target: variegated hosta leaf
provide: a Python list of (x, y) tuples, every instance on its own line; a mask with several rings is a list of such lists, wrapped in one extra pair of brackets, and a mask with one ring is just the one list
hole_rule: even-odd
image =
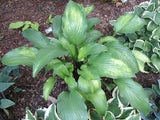
[(151, 59), (152, 63), (157, 70), (160, 71), (160, 57), (159, 57), (155, 54), (154, 53), (151, 57)]
[(53, 104), (51, 104), (48, 108), (45, 113), (44, 120), (61, 120), (58, 116), (56, 112), (56, 106)]
[(48, 45), (49, 45), (50, 41), (49, 39), (40, 32), (36, 30), (32, 29), (28, 29), (24, 31), (23, 32), (23, 36), (29, 40), (29, 41), (33, 43), (35, 47), (42, 48)]
[(102, 89), (100, 89), (95, 92), (87, 95), (89, 101), (91, 101), (91, 102), (94, 106), (95, 107), (98, 114), (102, 116), (105, 115), (106, 110), (107, 112), (107, 107), (108, 107), (105, 93)]
[(47, 64), (54, 58), (61, 57), (68, 54), (68, 51), (65, 50), (61, 45), (62, 44), (57, 43), (53, 43), (55, 44), (49, 45), (41, 49), (38, 53), (35, 59), (33, 67), (33, 77), (35, 77), (42, 68)]
[(24, 65), (26, 65), (30, 67), (34, 66), (33, 65), (33, 63), (38, 52), (38, 50), (36, 48), (32, 47), (19, 47), (21, 48), (17, 48), (10, 51), (6, 54), (4, 55), (2, 59), (2, 63), (9, 66)]
[(157, 25), (152, 21), (150, 21), (147, 26), (147, 29), (148, 31), (152, 31), (158, 27), (158, 25)]
[(114, 25), (114, 29), (115, 33), (132, 33), (142, 28), (144, 25), (145, 24), (143, 20), (140, 18), (134, 13), (126, 13), (126, 14), (122, 16), (117, 19), (115, 24)]
[(59, 95), (57, 105), (57, 111), (59, 112), (57, 112), (61, 120), (88, 120), (87, 109), (86, 105), (85, 105), (83, 97), (74, 89), (69, 92), (63, 92)]
[(109, 111), (108, 110), (105, 114), (105, 116), (104, 120), (116, 120), (116, 119), (113, 113)]
[(127, 79), (118, 79), (114, 80), (114, 81), (117, 85), (120, 92), (121, 97), (125, 98), (131, 105), (133, 107), (137, 109), (144, 114), (147, 115), (149, 112), (150, 107), (148, 98), (144, 90), (141, 85), (133, 81), (133, 80), (129, 78)]
[(106, 52), (102, 53), (98, 55), (93, 55), (89, 58), (88, 63), (88, 68), (91, 72), (100, 76), (101, 77), (119, 78), (124, 78), (133, 77), (135, 76), (135, 72), (133, 72), (132, 68), (129, 66), (122, 60), (113, 55), (111, 54), (113, 53), (104, 53)]
[(84, 11), (78, 4), (73, 2), (74, 1), (70, 1), (67, 5), (65, 10), (64, 15), (62, 19), (63, 27), (63, 33), (66, 39), (71, 43), (75, 45), (80, 45), (84, 40), (86, 36), (87, 25), (86, 18)]
[(36, 120), (35, 116), (31, 113), (31, 111), (27, 109), (26, 111), (26, 115), (25, 119), (28, 120)]
[(145, 63), (149, 63), (150, 61), (150, 59), (143, 53), (139, 51), (135, 50), (131, 51), (133, 52), (135, 57), (136, 57), (138, 63), (139, 69), (141, 72), (147, 72), (145, 71), (144, 70)]
[(58, 15), (56, 15), (53, 19), (52, 28), (52, 32), (55, 37), (59, 38), (62, 34), (62, 16)]
[(142, 16), (142, 18), (148, 18), (152, 20), (153, 20), (154, 16), (156, 13), (154, 12), (145, 11)]

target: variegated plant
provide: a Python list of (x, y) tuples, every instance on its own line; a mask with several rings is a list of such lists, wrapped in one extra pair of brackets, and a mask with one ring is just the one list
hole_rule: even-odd
[[(160, 72), (160, 47), (159, 43), (160, 37), (160, 5), (159, 0), (149, 0), (151, 1), (144, 2), (134, 8), (134, 13), (136, 14), (143, 19), (144, 19), (145, 23), (145, 25), (143, 28), (139, 28), (138, 30), (131, 33), (129, 33), (121, 34), (121, 31), (119, 39), (120, 41), (131, 49), (136, 50), (138, 50), (145, 54), (150, 58), (151, 62), (150, 61), (146, 67), (146, 70), (151, 70), (154, 72)], [(135, 22), (137, 21), (132, 21)]]
[[(3, 56), (2, 60), (3, 64), (10, 65), (10, 66), (17, 65), (26, 65), (33, 68), (33, 76), (34, 78), (45, 65), (46, 67), (46, 72), (47, 72), (53, 69), (53, 77), (49, 78), (46, 82), (43, 89), (43, 94), (46, 101), (54, 85), (57, 80), (55, 76), (57, 75), (63, 79), (69, 87), (69, 92), (65, 91), (60, 94), (58, 98), (57, 107), (57, 115), (60, 119), (65, 120), (88, 120), (88, 110), (85, 101), (90, 101), (93, 105), (92, 109), (96, 110), (100, 117), (103, 117), (108, 109), (107, 99), (105, 93), (101, 87), (101, 77), (106, 77), (113, 78), (115, 83), (118, 87), (121, 96), (133, 107), (137, 109), (141, 112), (147, 115), (149, 111), (149, 104), (147, 96), (144, 91), (142, 87), (137, 83), (132, 80), (132, 79), (139, 70), (143, 71), (143, 63), (141, 66), (140, 62), (147, 62), (147, 56), (145, 60), (140, 57), (141, 53), (137, 51), (131, 52), (128, 48), (123, 46), (117, 39), (111, 36), (103, 37), (97, 43), (97, 39), (102, 35), (98, 30), (94, 30), (94, 26), (101, 21), (97, 18), (87, 18), (87, 16), (94, 8), (94, 6), (84, 8), (83, 6), (72, 1), (70, 1), (67, 5), (63, 16), (59, 15), (55, 16), (53, 20), (52, 29), (53, 34), (55, 38), (45, 36), (40, 32), (32, 29), (28, 29), (23, 32), (23, 36), (33, 43), (35, 47), (23, 47), (17, 48), (9, 52)], [(131, 31), (133, 32), (143, 27), (144, 23), (136, 14), (132, 13), (123, 16), (116, 23), (115, 32), (122, 32)], [(131, 22), (136, 19), (137, 23)], [(128, 21), (121, 21), (122, 18)]]

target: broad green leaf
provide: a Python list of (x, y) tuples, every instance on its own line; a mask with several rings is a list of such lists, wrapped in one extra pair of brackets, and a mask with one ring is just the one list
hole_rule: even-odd
[(128, 100), (128, 101), (131, 105), (133, 107), (137, 109), (144, 114), (147, 115), (149, 112), (150, 107), (147, 95), (146, 94), (141, 85), (133, 81), (133, 80), (129, 78), (127, 79), (117, 79), (113, 81), (117, 84), (117, 85), (120, 92), (120, 95), (127, 100)]
[(141, 116), (138, 114), (134, 115), (130, 115), (130, 116), (125, 119), (127, 120), (141, 120)]
[(137, 39), (134, 45), (135, 48), (139, 48), (143, 50), (144, 48), (144, 40), (138, 39)]
[(88, 31), (93, 28), (96, 24), (100, 22), (100, 19), (95, 17), (96, 18), (88, 18), (87, 20), (87, 24), (88, 26), (87, 31)]
[(89, 93), (93, 93), (100, 89), (101, 87), (101, 81), (99, 80), (88, 80), (82, 77), (79, 77), (78, 84), (78, 89), (79, 89), (83, 92), (87, 94)]
[(39, 27), (39, 23), (35, 22), (34, 25), (32, 22), (31, 27), (32, 28), (37, 31), (38, 31)]
[(105, 120), (116, 120), (116, 119), (113, 113), (109, 111), (108, 111), (104, 114), (107, 114), (105, 116)]
[(156, 8), (159, 6), (159, 0), (151, 0), (150, 2), (155, 4)]
[(50, 93), (53, 88), (56, 81), (57, 80), (53, 77), (49, 78), (45, 83), (43, 89), (43, 95), (45, 100), (47, 101), (48, 97)]
[(50, 40), (40, 32), (36, 30), (32, 29), (28, 29), (22, 32), (23, 36), (29, 40), (29, 41), (33, 43), (35, 47), (42, 48), (46, 46), (50, 43)]
[(114, 30), (117, 34), (119, 32), (122, 33), (132, 33), (140, 29), (144, 26), (144, 21), (135, 14), (133, 13), (126, 13), (126, 14), (122, 16), (117, 19), (115, 24), (114, 25)]
[(65, 82), (67, 83), (70, 88), (76, 88), (77, 86), (77, 82), (74, 80), (76, 79), (71, 76), (68, 76), (64, 78)]
[(148, 31), (152, 31), (158, 27), (153, 21), (150, 21), (147, 25), (147, 29)]
[(157, 12), (154, 16), (153, 20), (158, 26), (160, 23), (160, 13)]
[(111, 36), (105, 36), (107, 37), (102, 37), (98, 42), (101, 44), (105, 43), (103, 42), (108, 42), (117, 41), (117, 39), (115, 37)]
[(56, 15), (53, 19), (52, 28), (52, 32), (54, 36), (58, 38), (58, 36), (59, 38), (61, 34), (62, 36), (62, 16), (58, 15)]
[(56, 106), (53, 104), (51, 104), (46, 111), (45, 114), (44, 120), (60, 120), (60, 119), (57, 114), (56, 111)]
[(42, 68), (47, 64), (54, 58), (58, 57), (62, 57), (63, 55), (67, 55), (68, 53), (69, 52), (65, 50), (59, 43), (56, 43), (52, 45), (49, 45), (41, 49), (37, 55), (34, 62), (33, 67), (33, 77), (35, 77)]
[(0, 82), (0, 92), (2, 92), (9, 88), (10, 86), (14, 84), (15, 83), (5, 83), (1, 82), (3, 83)]
[(14, 29), (21, 28), (24, 24), (25, 23), (21, 21), (17, 21), (19, 22), (12, 23), (9, 25), (9, 29)]
[(91, 109), (90, 108), (88, 112), (89, 118), (89, 120), (101, 120), (101, 116), (100, 115), (99, 116), (97, 112)]
[(135, 12), (138, 16), (142, 15), (143, 11), (143, 9), (141, 7), (137, 6), (135, 6), (134, 9), (134, 14)]
[(139, 51), (135, 50), (132, 51), (137, 60), (138, 66), (139, 66), (139, 70), (142, 72), (147, 72), (145, 71), (144, 70), (145, 63), (149, 63), (150, 61), (150, 59), (143, 53)]
[(120, 119), (126, 120), (126, 118), (135, 110), (131, 107), (126, 107), (122, 108), (123, 110), (123, 111), (120, 116), (120, 117), (117, 118)]
[(151, 57), (151, 59), (152, 63), (157, 70), (160, 71), (160, 58), (155, 54), (154, 53)]
[(134, 55), (133, 54), (129, 49), (128, 47), (124, 46), (117, 40), (118, 41), (114, 41), (106, 43), (105, 45), (109, 51), (110, 54), (116, 58), (118, 58), (118, 59), (123, 61), (125, 64), (129, 66), (134, 73), (137, 73), (139, 71), (137, 62)]
[(119, 78), (123, 78), (134, 77), (135, 75), (131, 68), (122, 60), (118, 58), (113, 55), (111, 54), (113, 53), (102, 53), (98, 55), (93, 55), (89, 58), (88, 62), (88, 66), (89, 70), (95, 74), (97, 74), (101, 77)]
[(28, 65), (30, 67), (34, 66), (33, 65), (33, 63), (38, 52), (38, 51), (36, 48), (32, 47), (21, 47), (19, 48), (13, 49), (13, 50), (4, 55), (2, 59), (2, 63), (9, 66), (24, 65)]
[(155, 29), (154, 29), (152, 33), (153, 38), (156, 38), (156, 36), (159, 40), (160, 36), (160, 27), (159, 27)]
[(57, 105), (57, 111), (59, 112), (57, 112), (60, 118), (60, 119), (65, 120), (88, 120), (87, 109), (86, 105), (85, 105), (83, 97), (74, 89), (69, 92), (63, 92), (59, 95)]
[(25, 21), (24, 24), (27, 25), (31, 25), (33, 23), (30, 21)]
[(69, 2), (66, 7), (63, 18), (62, 17), (63, 29), (63, 33), (65, 38), (71, 43), (78, 46), (79, 45), (83, 42), (86, 36), (87, 25), (86, 18), (84, 12), (79, 5), (72, 1), (69, 1)]
[(94, 6), (93, 4), (92, 6), (91, 6), (84, 8), (84, 10), (85, 16), (86, 16), (93, 11), (95, 7)]
[(86, 56), (91, 55), (98, 54), (104, 51), (107, 51), (107, 48), (103, 45), (96, 43), (90, 43), (92, 44), (87, 44), (79, 49), (78, 58), (79, 61), (83, 61), (85, 57), (88, 57)]
[(3, 74), (1, 71), (0, 76), (0, 83), (3, 82), (9, 82), (7, 81), (11, 80), (12, 77), (8, 76), (9, 75)]
[(147, 11), (151, 12), (155, 10), (155, 4), (151, 3), (148, 7), (146, 11)]
[(1, 99), (0, 102), (0, 108), (3, 109), (7, 108), (14, 105), (16, 104), (12, 101), (8, 99)]
[(150, 3), (151, 2), (148, 1), (140, 3), (140, 5), (139, 6), (145, 9), (147, 9)]
[(115, 84), (103, 82), (103, 83), (108, 91), (112, 91), (115, 87)]
[(107, 110), (108, 105), (107, 104), (105, 92), (101, 89), (97, 90), (96, 92), (89, 94), (88, 95), (88, 100), (91, 101), (91, 102), (94, 106), (95, 107), (98, 114), (102, 116), (106, 114), (105, 113)]
[(31, 111), (27, 109), (26, 112), (26, 118), (24, 119), (29, 120), (36, 120), (35, 116), (31, 113)]
[(24, 31), (30, 27), (27, 23), (22, 29), (22, 31)]
[(155, 13), (156, 12), (153, 12), (145, 11), (142, 16), (142, 18), (148, 18), (152, 20), (153, 20)]
[(136, 33), (127, 33), (126, 35), (130, 41), (131, 43), (133, 41), (134, 43), (137, 38), (138, 40), (138, 37)]

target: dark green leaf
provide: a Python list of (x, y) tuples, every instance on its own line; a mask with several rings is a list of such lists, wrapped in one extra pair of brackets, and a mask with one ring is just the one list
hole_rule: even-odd
[(35, 115), (36, 113), (36, 120), (41, 120), (43, 118), (44, 120), (44, 116), (47, 109), (45, 108), (43, 109), (37, 109)]
[(47, 101), (48, 97), (50, 93), (53, 88), (56, 81), (57, 80), (53, 77), (49, 78), (45, 83), (43, 89), (43, 95), (45, 100)]
[(90, 118), (89, 116), (90, 119), (88, 120), (101, 120), (101, 116), (100, 115), (99, 116), (97, 112), (93, 110), (89, 110), (89, 114)]
[(34, 62), (33, 69), (33, 77), (35, 77), (38, 73), (44, 66), (45, 65), (49, 63), (53, 58), (60, 57), (64, 55), (67, 55), (68, 53), (69, 52), (65, 50), (59, 43), (54, 43), (56, 44), (46, 46), (46, 47), (41, 49), (37, 55)]
[(51, 104), (46, 111), (45, 114), (44, 120), (60, 120), (60, 119), (57, 114), (56, 111), (56, 106), (53, 104)]
[(158, 27), (153, 21), (150, 21), (147, 25), (147, 29), (148, 31), (152, 31)]
[(88, 66), (89, 70), (93, 72), (94, 74), (98, 74), (101, 77), (119, 78), (123, 78), (134, 77), (135, 75), (131, 68), (123, 61), (116, 57), (111, 54), (113, 53), (102, 53), (98, 55), (93, 55), (89, 58), (88, 62)]
[(33, 63), (38, 52), (38, 50), (36, 48), (32, 47), (22, 47), (14, 49), (13, 50), (4, 55), (2, 59), (2, 63), (9, 66), (23, 65), (27, 65), (31, 67), (32, 67)]
[(58, 15), (57, 15), (53, 18), (52, 29), (53, 35), (58, 38), (61, 34), (62, 36), (62, 16)]
[(23, 32), (23, 36), (29, 40), (29, 41), (33, 43), (35, 47), (42, 48), (46, 46), (50, 43), (50, 40), (40, 32), (36, 30), (32, 29), (28, 29), (24, 31)]
[(150, 2), (156, 5), (154, 6), (157, 8), (159, 5), (159, 0), (151, 0)]
[(75, 79), (75, 78), (72, 77), (72, 76), (68, 76), (64, 78), (65, 82), (67, 83), (70, 88), (76, 88), (77, 87), (77, 83)]
[(103, 83), (108, 91), (111, 91), (115, 88), (115, 84), (107, 83), (103, 82)]
[(74, 1), (69, 1), (69, 2), (66, 7), (63, 18), (62, 17), (63, 27), (63, 33), (65, 37), (69, 42), (75, 45), (80, 45), (84, 40), (86, 35), (87, 25), (86, 18), (84, 12), (79, 5), (73, 2)]
[(117, 19), (115, 24), (114, 25), (114, 30), (117, 34), (119, 32), (122, 33), (132, 33), (140, 29), (144, 26), (144, 21), (135, 14), (133, 13), (126, 13), (126, 14), (122, 16)]
[(159, 41), (160, 35), (160, 27), (159, 27), (155, 29), (154, 29), (152, 33), (152, 35), (154, 38), (158, 38)]
[(103, 45), (96, 43), (90, 43), (92, 44), (87, 44), (84, 46), (80, 48), (78, 55), (78, 59), (79, 61), (83, 61), (85, 57), (88, 57), (86, 56), (91, 55), (98, 54), (104, 51), (107, 51), (107, 48)]
[(9, 76), (5, 74), (1, 73), (0, 74), (0, 82), (6, 82), (10, 81), (12, 77)]
[(156, 12), (153, 12), (145, 11), (142, 16), (142, 18), (148, 18), (152, 20), (153, 20), (155, 13)]
[(15, 83), (1, 83), (0, 81), (0, 92), (2, 92), (9, 88), (10, 86), (14, 84)]
[(152, 63), (157, 70), (160, 71), (160, 58), (155, 54), (154, 53), (151, 57), (151, 59)]
[(101, 89), (97, 90), (96, 92), (89, 94), (88, 95), (88, 100), (91, 101), (91, 102), (94, 106), (95, 107), (98, 114), (102, 116), (105, 115), (106, 110), (107, 112), (108, 104), (107, 106), (106, 96), (103, 90)]
[(87, 109), (86, 104), (85, 106), (84, 100), (80, 94), (73, 89), (74, 90), (72, 90), (69, 92), (63, 92), (59, 95), (57, 105), (58, 113), (59, 117), (63, 120), (88, 120)]
[(151, 12), (155, 10), (155, 4), (151, 3), (148, 7), (146, 11), (147, 11)]
[(19, 21), (15, 23), (11, 23), (9, 26), (9, 29), (14, 29), (21, 28), (24, 24), (24, 22), (20, 21)]
[(124, 97), (124, 98), (128, 100), (128, 101), (131, 105), (133, 107), (137, 108), (138, 110), (146, 115), (149, 113), (150, 106), (149, 103), (148, 98), (146, 94), (141, 85), (135, 82), (131, 79), (118, 79), (113, 81), (118, 85), (118, 89), (120, 90), (120, 95)]
[(141, 118), (142, 117), (138, 114), (134, 115), (131, 115), (125, 119), (129, 120), (140, 120)]
[(153, 20), (158, 26), (160, 23), (160, 13), (157, 12), (154, 16)]
[(1, 99), (0, 102), (0, 108), (3, 109), (7, 108), (14, 105), (16, 104), (12, 101), (8, 99)]
[(137, 6), (134, 7), (134, 11), (138, 16), (142, 15), (143, 11), (143, 9), (141, 7)]
[(116, 119), (113, 113), (109, 111), (107, 111), (105, 116), (105, 120), (116, 120)]
[(88, 31), (92, 28), (98, 23), (100, 22), (100, 19), (95, 17), (96, 18), (88, 18), (87, 20), (87, 24), (88, 26), (87, 31)]
[(26, 112), (26, 118), (24, 119), (31, 120), (36, 120), (35, 117), (35, 115), (34, 117), (30, 110), (27, 109)]

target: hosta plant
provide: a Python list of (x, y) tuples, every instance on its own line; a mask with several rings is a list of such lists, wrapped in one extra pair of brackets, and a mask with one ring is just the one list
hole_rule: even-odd
[[(149, 0), (151, 1), (144, 2), (134, 8), (134, 13), (138, 15), (140, 17), (145, 21), (145, 24), (143, 28), (140, 28), (136, 31), (131, 32), (123, 34), (122, 32), (119, 32), (119, 39), (123, 44), (127, 46), (131, 49), (134, 50), (138, 50), (140, 51), (149, 57), (151, 61), (150, 61), (146, 67), (146, 70), (151, 70), (154, 72), (160, 72), (160, 47), (159, 43), (160, 35), (160, 7), (159, 0)], [(132, 22), (136, 22), (135, 20)]]
[[(45, 36), (40, 32), (33, 29), (28, 29), (23, 32), (23, 36), (33, 43), (34, 47), (23, 47), (17, 48), (9, 52), (3, 56), (2, 60), (3, 64), (10, 65), (10, 66), (17, 65), (27, 65), (33, 69), (33, 77), (37, 77), (36, 76), (45, 65), (46, 72), (53, 70), (53, 76), (48, 79), (44, 85), (43, 94), (46, 101), (56, 81), (58, 80), (56, 76), (58, 76), (62, 78), (68, 86), (70, 90), (62, 92), (58, 97), (57, 108), (57, 113), (59, 118), (63, 120), (88, 120), (87, 105), (86, 107), (85, 101), (89, 101), (94, 107), (94, 111), (95, 111), (101, 116), (105, 116), (105, 114), (108, 109), (107, 99), (105, 93), (101, 87), (101, 83), (102, 77), (107, 77), (112, 78), (115, 83), (118, 87), (121, 97), (127, 101), (132, 107), (137, 109), (141, 112), (147, 115), (149, 111), (149, 104), (147, 96), (144, 91), (141, 85), (135, 82), (131, 79), (139, 70), (143, 70), (143, 65), (139, 64), (141, 62), (146, 62), (146, 59), (141, 58), (142, 53), (138, 51), (131, 52), (128, 48), (123, 46), (117, 39), (111, 36), (108, 36), (101, 38), (98, 43), (97, 40), (102, 35), (98, 30), (94, 30), (94, 26), (101, 21), (97, 18), (87, 18), (87, 16), (94, 8), (94, 6), (84, 8), (83, 6), (72, 1), (69, 1), (64, 12), (64, 16), (58, 15), (53, 18), (52, 29), (53, 34), (55, 38)], [(114, 29), (118, 32), (120, 31), (124, 32), (130, 30), (135, 31), (140, 28), (143, 27), (144, 23), (139, 17), (134, 14), (130, 14), (127, 16), (122, 16), (131, 19), (137, 20), (137, 24), (130, 21), (117, 22), (117, 27)]]
[(142, 118), (145, 120), (159, 120), (160, 118), (160, 80), (158, 80), (159, 85), (155, 85), (155, 84), (152, 85), (152, 89), (150, 88), (144, 88), (146, 93), (147, 93), (151, 107), (150, 105), (150, 111), (148, 115), (146, 116), (142, 114)]
[[(4, 95), (4, 91), (8, 89), (8, 88), (14, 84), (14, 82), (13, 78), (17, 77), (21, 77), (21, 75), (19, 73), (19, 67), (17, 66), (8, 66), (3, 69), (2, 70), (0, 74), (0, 93), (2, 97), (2, 99), (0, 99), (0, 107), (1, 109), (5, 109), (15, 104), (14, 102), (6, 98), (5, 93)], [(9, 75), (12, 71), (13, 73), (13, 77)]]

